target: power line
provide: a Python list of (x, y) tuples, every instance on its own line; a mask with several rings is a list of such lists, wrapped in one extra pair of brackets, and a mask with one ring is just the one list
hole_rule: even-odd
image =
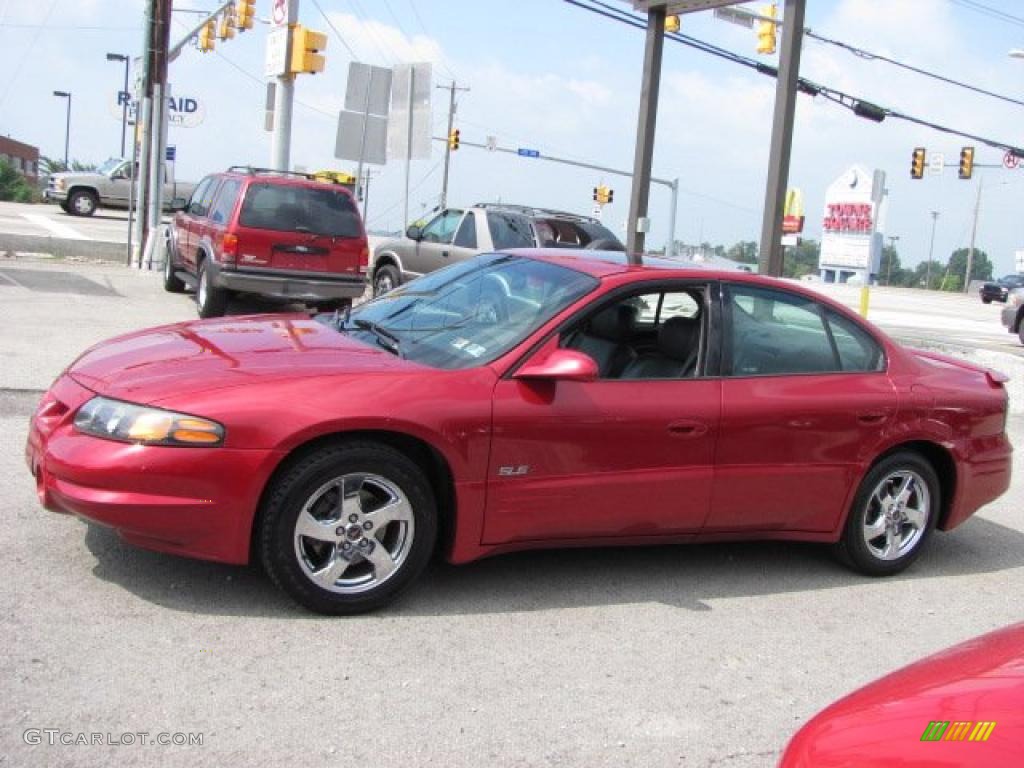
[(1003, 11), (984, 4), (975, 0), (952, 0), (952, 2), (986, 16), (1014, 24), (1024, 26), (1024, 18), (1012, 15)]
[(371, 28), (372, 20), (368, 17), (359, 0), (348, 0), (348, 2), (358, 20), (363, 24), (367, 36), (382, 55), (385, 60), (390, 60), (389, 63), (393, 64), (401, 61), (400, 57), (396, 56), (387, 44), (379, 38), (375, 30)]
[(16, 69), (0, 97), (0, 106), (2, 106), (10, 92), (13, 85), (18, 82), (22, 70), (28, 61), (34, 58), (29, 55), (41, 36), (42, 31), (46, 26), (56, 6), (57, 0), (52, 1), (44, 17), (42, 24), (38, 26), (29, 44), (28, 48), (20, 58), (18, 65)]
[(324, 19), (330, 28), (341, 43), (348, 51), (354, 61), (359, 61), (359, 57), (355, 53), (327, 15), (323, 10), (317, 0), (311, 0), (314, 6)]
[[(416, 190), (434, 174), (440, 166), (441, 161), (437, 161), (431, 169), (412, 186), (409, 191), (411, 192)], [(404, 202), (401, 199), (388, 208), (381, 212), (374, 215), (370, 222), (366, 222), (368, 226), (371, 222), (378, 222), (393, 211)]]
[[(1000, 150), (1024, 157), (1024, 149), (1003, 142), (942, 125), (874, 104), (866, 100), (804, 78), (798, 78), (798, 89), (803, 93), (814, 96), (819, 95), (852, 111), (859, 116), (879, 123), (888, 117), (913, 123), (949, 134), (967, 138)], [(665, 33), (665, 37), (673, 41), (749, 68), (774, 78), (778, 76), (777, 68), (760, 62), (689, 36), (676, 33)], [(572, 5), (641, 30), (647, 30), (646, 20), (596, 0), (589, 0), (594, 5), (587, 5), (577, 0), (563, 0)]]
[[(432, 36), (426, 27), (419, 13), (414, 0), (408, 0), (408, 3), (411, 8), (415, 19), (418, 25), (426, 37), (431, 38)], [(463, 79), (458, 76), (454, 70), (448, 63), (442, 50), (440, 64), (447, 72), (453, 80), (458, 80)]]
[(997, 93), (920, 68), (888, 57), (880, 54), (875, 54), (847, 43), (829, 38), (818, 34), (809, 29), (804, 29), (805, 35), (821, 42), (841, 48), (860, 58), (867, 60), (878, 60), (945, 83), (1020, 106), (1024, 106), (1024, 101)]

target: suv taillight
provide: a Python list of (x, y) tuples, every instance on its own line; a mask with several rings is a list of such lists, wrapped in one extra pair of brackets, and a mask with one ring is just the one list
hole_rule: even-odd
[(366, 274), (368, 270), (369, 254), (368, 246), (365, 246), (360, 250), (358, 272), (361, 274)]
[(222, 243), (222, 262), (234, 265), (237, 261), (239, 246), (238, 236), (234, 234), (228, 233), (224, 235)]

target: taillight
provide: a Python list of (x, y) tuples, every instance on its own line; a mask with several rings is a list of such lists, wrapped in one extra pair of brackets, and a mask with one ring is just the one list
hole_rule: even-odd
[(234, 234), (228, 233), (223, 236), (221, 256), (222, 255), (222, 262), (234, 264), (237, 260), (239, 248), (239, 243), (238, 236)]
[(359, 258), (359, 263), (358, 270), (360, 274), (366, 274), (368, 270), (369, 254), (368, 246), (363, 246), (360, 251)]

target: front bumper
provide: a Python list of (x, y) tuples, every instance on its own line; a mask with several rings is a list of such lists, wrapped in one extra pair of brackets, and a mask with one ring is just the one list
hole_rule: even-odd
[(272, 451), (231, 448), (187, 448), (147, 446), (100, 439), (76, 431), (72, 424), (76, 410), (95, 394), (65, 375), (61, 377), (44, 397), (32, 420), (24, 457), (35, 479), (40, 504), (49, 511), (73, 515), (114, 528), (125, 541), (145, 548), (192, 557), (241, 564), (249, 560), (251, 526), (263, 483), (280, 458)]
[(259, 294), (292, 301), (316, 301), (359, 298), (364, 294), (367, 284), (365, 276), (351, 277), (308, 277), (294, 273), (259, 272), (223, 269), (218, 267), (211, 272), (211, 279), (215, 286), (234, 291)]
[(55, 202), (62, 203), (67, 201), (68, 196), (66, 191), (53, 189), (48, 187), (43, 192), (43, 199), (48, 202)]

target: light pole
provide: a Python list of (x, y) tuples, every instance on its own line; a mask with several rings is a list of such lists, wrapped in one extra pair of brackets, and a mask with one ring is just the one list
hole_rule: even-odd
[(114, 62), (123, 62), (124, 66), (124, 85), (121, 98), (123, 98), (122, 113), (122, 122), (121, 145), (120, 157), (125, 158), (126, 130), (129, 93), (128, 89), (129, 79), (129, 56), (115, 53), (106, 53), (106, 60)]
[(66, 129), (65, 140), (65, 149), (64, 158), (65, 170), (70, 170), (69, 163), (69, 144), (70, 122), (71, 102), (72, 96), (70, 92), (56, 90), (52, 92), (54, 96), (67, 99)]
[(931, 211), (932, 223), (930, 246), (928, 260), (926, 268), (926, 289), (930, 289), (930, 279), (934, 245), (936, 226), (937, 220), (940, 215), (938, 211)]
[(886, 285), (891, 287), (891, 270), (893, 258), (895, 254), (895, 243), (900, 240), (900, 236), (888, 236), (890, 251), (887, 266), (887, 274)]

